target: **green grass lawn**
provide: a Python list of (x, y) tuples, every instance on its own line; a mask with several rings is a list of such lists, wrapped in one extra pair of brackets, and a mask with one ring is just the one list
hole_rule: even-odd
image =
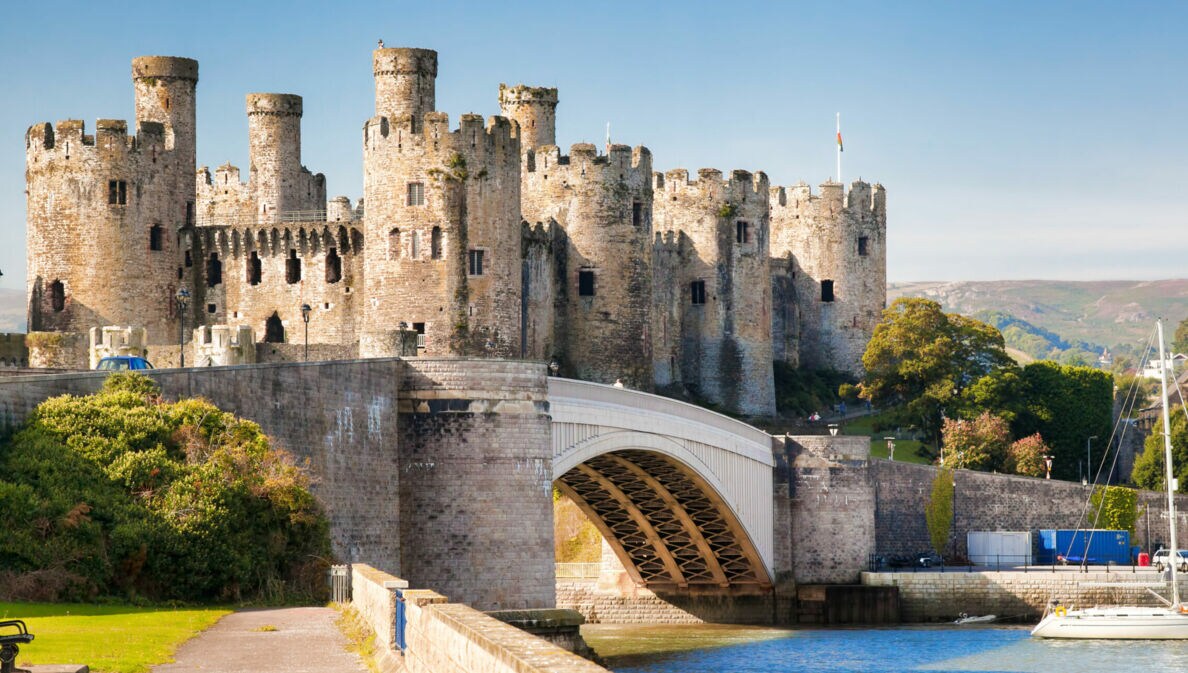
[[(848, 435), (867, 435), (871, 437), (871, 458), (888, 459), (888, 453), (885, 437), (896, 435), (894, 430), (881, 430), (876, 432), (873, 428), (880, 417), (879, 413), (871, 416), (865, 416), (849, 420), (841, 424), (841, 434)], [(906, 434), (894, 440), (895, 447), (894, 460), (904, 462), (923, 464), (930, 464), (932, 460), (918, 455), (922, 443), (917, 440), (907, 438)]]
[(0, 602), (0, 619), (22, 619), (36, 639), (22, 647), (16, 664), (86, 664), (93, 671), (105, 673), (142, 673), (152, 666), (170, 661), (178, 646), (232, 611), (226, 608), (146, 608), (112, 605), (23, 603)]

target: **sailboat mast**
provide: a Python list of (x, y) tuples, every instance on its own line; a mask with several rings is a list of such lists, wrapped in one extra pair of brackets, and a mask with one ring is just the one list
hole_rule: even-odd
[(1162, 321), (1157, 319), (1157, 329), (1159, 342), (1160, 374), (1162, 401), (1162, 416), (1165, 457), (1165, 478), (1168, 502), (1170, 537), (1170, 553), (1169, 560), (1173, 606), (1180, 605), (1177, 576), (1177, 568), (1180, 561), (1177, 537), (1177, 520), (1175, 511), (1174, 486), (1175, 485), (1171, 445), (1171, 433), (1169, 415), (1169, 398), (1167, 385), (1166, 358), (1164, 347)]

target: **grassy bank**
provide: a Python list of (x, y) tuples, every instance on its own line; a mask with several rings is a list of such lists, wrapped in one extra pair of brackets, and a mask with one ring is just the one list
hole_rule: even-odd
[(20, 649), (17, 665), (67, 663), (87, 664), (93, 671), (104, 673), (144, 673), (152, 666), (169, 662), (179, 645), (213, 624), (232, 610), (225, 608), (147, 608), (115, 605), (21, 603), (0, 602), (0, 619), (23, 619), (36, 640)]

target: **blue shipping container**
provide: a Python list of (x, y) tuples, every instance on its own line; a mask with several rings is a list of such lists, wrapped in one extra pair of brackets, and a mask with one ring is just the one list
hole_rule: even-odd
[(1090, 530), (1048, 529), (1039, 531), (1037, 538), (1039, 546), (1036, 562), (1040, 564), (1048, 564), (1065, 562), (1078, 565), (1085, 561), (1092, 565), (1116, 564), (1127, 565), (1132, 563), (1129, 533), (1125, 531), (1113, 530)]

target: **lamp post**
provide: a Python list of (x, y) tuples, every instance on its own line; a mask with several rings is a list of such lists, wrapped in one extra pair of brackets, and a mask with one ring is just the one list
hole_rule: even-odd
[(1054, 456), (1050, 455), (1045, 455), (1041, 457), (1043, 457), (1046, 474), (1045, 478), (1049, 480), (1051, 479), (1051, 470)]
[(175, 295), (175, 299), (178, 312), (178, 320), (179, 358), (180, 368), (185, 368), (184, 346), (185, 319), (184, 315), (189, 303), (191, 294), (185, 287), (178, 289)]
[(300, 308), (304, 324), (304, 361), (308, 361), (308, 327), (310, 319), (310, 314), (312, 310), (309, 304), (302, 304)]
[(548, 368), (551, 374), (551, 376), (556, 377), (558, 374), (560, 367), (559, 363), (554, 359), (549, 363)]
[(889, 436), (884, 438), (886, 441), (886, 445), (888, 452), (889, 460), (892, 461), (894, 460), (894, 451), (895, 447), (894, 442), (894, 437)]
[(1087, 481), (1091, 478), (1095, 479), (1095, 475), (1092, 474), (1091, 464), (1091, 444), (1093, 440), (1097, 439), (1097, 436), (1091, 436), (1087, 439), (1086, 476)]

